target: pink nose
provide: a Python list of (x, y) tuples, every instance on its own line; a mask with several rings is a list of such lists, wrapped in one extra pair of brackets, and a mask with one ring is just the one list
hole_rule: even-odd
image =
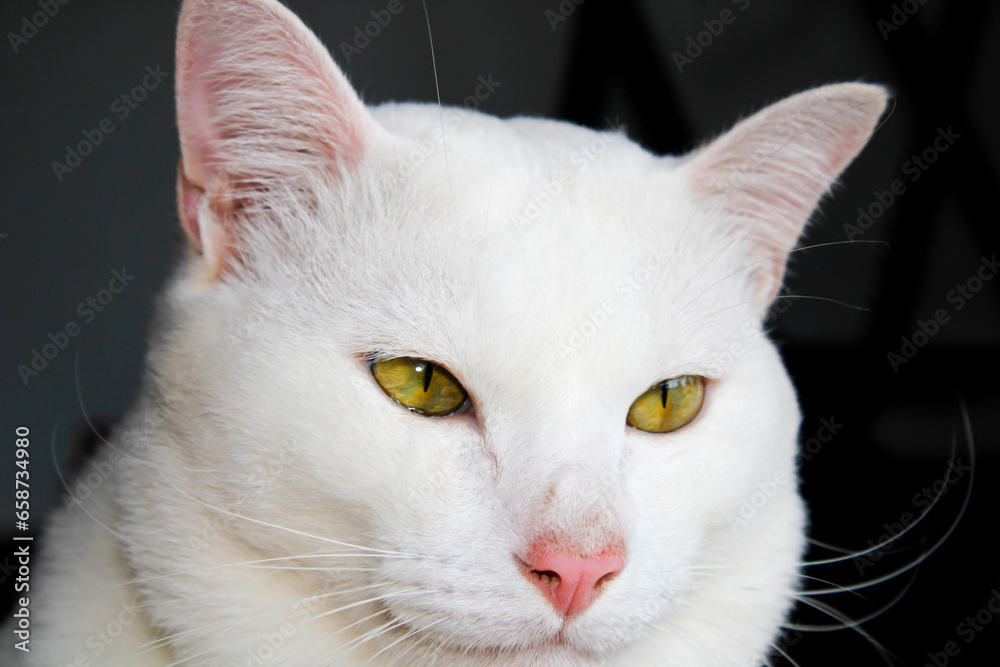
[(624, 566), (623, 558), (615, 552), (605, 553), (598, 556), (582, 557), (559, 550), (558, 546), (531, 549), (529, 560), (524, 561), (526, 575), (548, 598), (556, 610), (568, 616), (580, 613), (588, 608), (599, 595), (602, 585), (614, 577)]

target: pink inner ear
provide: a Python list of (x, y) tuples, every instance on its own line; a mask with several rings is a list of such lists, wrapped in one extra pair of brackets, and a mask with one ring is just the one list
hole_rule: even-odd
[(209, 65), (216, 60), (216, 54), (208, 51), (203, 44), (190, 48), (190, 43), (180, 45), (178, 56), (179, 70), (184, 76), (178, 83), (177, 115), (182, 145), (183, 169), (186, 177), (204, 189), (213, 177), (211, 167), (220, 157), (217, 153), (221, 138), (212, 117), (213, 103), (207, 81)]
[[(350, 169), (362, 159), (368, 138), (378, 127), (319, 41), (290, 11), (274, 0), (185, 0), (179, 22), (177, 52), (177, 109), (183, 162), (178, 182), (178, 205), (184, 229), (195, 247), (207, 255), (229, 251), (246, 221), (235, 214), (248, 199), (270, 191), (269, 184), (295, 187), (294, 183), (305, 183), (309, 174), (337, 177), (342, 169)], [(226, 256), (206, 257), (218, 266), (226, 265)], [(212, 216), (200, 215), (210, 209)]]
[(178, 116), (186, 176), (211, 194), (211, 183), (228, 170), (229, 181), (283, 179), (302, 168), (324, 167), (331, 170), (355, 164), (364, 155), (365, 137), (376, 129), (374, 121), (324, 47), (293, 13), (274, 0), (186, 0), (182, 9), (178, 34)]
[(720, 199), (725, 232), (746, 237), (744, 248), (749, 262), (759, 262), (755, 288), (762, 296), (773, 297), (780, 287), (787, 255), (794, 246), (811, 214), (830, 185), (858, 153), (872, 131), (885, 106), (885, 90), (863, 84), (835, 84), (790, 97), (753, 115), (694, 155), (685, 166), (693, 191), (700, 197)]

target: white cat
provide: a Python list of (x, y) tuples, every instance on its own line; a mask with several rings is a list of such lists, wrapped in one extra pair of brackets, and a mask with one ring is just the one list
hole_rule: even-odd
[[(70, 485), (84, 501), (51, 521), (45, 563), (32, 587), (32, 652), (10, 657), (32, 665), (758, 665), (765, 662), (796, 591), (806, 518), (798, 490), (795, 458), (799, 414), (793, 388), (761, 322), (782, 281), (786, 258), (820, 198), (867, 141), (886, 105), (882, 87), (850, 83), (816, 88), (764, 109), (688, 156), (658, 158), (619, 134), (531, 118), (504, 119), (427, 104), (363, 105), (318, 40), (275, 0), (186, 0), (180, 16), (176, 78), (181, 146), (178, 200), (189, 251), (162, 299), (142, 398), (96, 464), (111, 473), (96, 489)], [(738, 509), (755, 494), (766, 499), (748, 519)]]

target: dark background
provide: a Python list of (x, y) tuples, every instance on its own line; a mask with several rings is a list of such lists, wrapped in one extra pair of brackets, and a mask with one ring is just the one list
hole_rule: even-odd
[[(660, 153), (684, 151), (767, 103), (817, 84), (853, 79), (886, 84), (896, 93), (892, 114), (822, 208), (802, 245), (844, 242), (850, 224), (899, 178), (906, 188), (857, 239), (887, 243), (840, 243), (794, 254), (790, 293), (838, 301), (792, 298), (773, 326), (803, 401), (803, 441), (818, 435), (822, 418), (843, 426), (803, 463), (803, 490), (812, 507), (813, 538), (848, 548), (866, 548), (915, 507), (913, 497), (943, 478), (953, 441), (963, 465), (970, 459), (962, 414), (968, 415), (978, 460), (968, 509), (950, 538), (916, 570), (855, 594), (818, 597), (856, 618), (876, 612), (909, 586), (904, 598), (864, 628), (906, 665), (973, 665), (1000, 665), (1000, 618), (971, 635), (958, 624), (982, 611), (1000, 586), (995, 541), (1000, 430), (1000, 395), (997, 384), (1000, 302), (996, 282), (988, 282), (959, 312), (946, 296), (998, 251), (996, 202), (1000, 151), (996, 109), (1000, 100), (1000, 4), (984, 2), (886, 2), (722, 0), (659, 2), (593, 0), (477, 2), (428, 0), (442, 102), (460, 104), (486, 75), (502, 84), (481, 106), (490, 113), (556, 116), (595, 126), (617, 116), (633, 137)], [(97, 425), (113, 424), (127, 409), (137, 387), (154, 299), (182, 245), (173, 202), (178, 151), (173, 114), (173, 42), (178, 2), (70, 1), (15, 52), (8, 36), (40, 10), (36, 0), (8, 0), (0, 7), (3, 168), (0, 229), (2, 444), (0, 504), (13, 501), (14, 426), (30, 425), (33, 527), (63, 492), (53, 462), (70, 467), (87, 437), (82, 405)], [(367, 101), (436, 99), (425, 12), (418, 0), (402, 0), (403, 10), (349, 61), (341, 50), (387, 1), (290, 0), (289, 4), (327, 44)], [(947, 488), (930, 516), (860, 576), (857, 562), (811, 568), (808, 574), (844, 587), (894, 572), (934, 545), (959, 515), (972, 473)], [(882, 664), (876, 648), (853, 631), (789, 634), (787, 652), (802, 666)], [(81, 326), (79, 334), (26, 387), (17, 370), (71, 321)], [(116, 128), (60, 182), (51, 166), (106, 117)], [(894, 370), (886, 358), (941, 308), (951, 317), (912, 359)], [(121, 121), (111, 108), (114, 99), (142, 82), (148, 65), (172, 74)], [(124, 267), (136, 278), (88, 323), (77, 305), (107, 286), (112, 270)], [(960, 136), (914, 183), (905, 163), (932, 145), (940, 127)], [(5, 595), (12, 589), (11, 549), (3, 546), (0, 577)], [(834, 622), (818, 614), (802, 613), (797, 622), (814, 625)], [(690, 48), (694, 60), (678, 68), (674, 54)], [(712, 23), (726, 9), (733, 11), (731, 24)], [(14, 530), (12, 517), (0, 521), (2, 534)]]

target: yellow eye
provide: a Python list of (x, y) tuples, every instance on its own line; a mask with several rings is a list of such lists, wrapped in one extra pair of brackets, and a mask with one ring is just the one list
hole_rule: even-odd
[(427, 416), (444, 416), (452, 414), (461, 408), (467, 399), (467, 393), (454, 377), (442, 367), (430, 361), (408, 357), (399, 357), (371, 363), (371, 370), (376, 381), (386, 394), (408, 409)]
[(663, 433), (673, 431), (691, 422), (701, 410), (704, 398), (704, 381), (701, 377), (687, 375), (661, 382), (653, 386), (634, 401), (630, 407), (627, 418), (627, 425), (646, 432)]

